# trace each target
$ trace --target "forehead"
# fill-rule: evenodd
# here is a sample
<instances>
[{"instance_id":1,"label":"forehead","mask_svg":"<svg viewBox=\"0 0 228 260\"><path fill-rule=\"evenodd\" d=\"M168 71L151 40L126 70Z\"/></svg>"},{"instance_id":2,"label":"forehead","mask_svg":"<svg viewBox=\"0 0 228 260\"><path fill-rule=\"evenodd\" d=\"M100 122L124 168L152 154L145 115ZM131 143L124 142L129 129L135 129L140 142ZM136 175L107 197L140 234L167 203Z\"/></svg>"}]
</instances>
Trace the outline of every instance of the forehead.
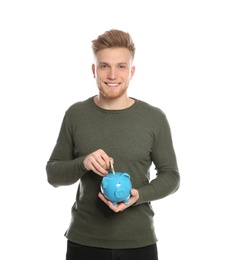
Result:
<instances>
[{"instance_id":1,"label":"forehead","mask_svg":"<svg viewBox=\"0 0 228 260\"><path fill-rule=\"evenodd\" d=\"M132 56L130 52L127 48L108 48L100 50L96 53L95 59L97 63L130 63L132 60Z\"/></svg>"}]
</instances>

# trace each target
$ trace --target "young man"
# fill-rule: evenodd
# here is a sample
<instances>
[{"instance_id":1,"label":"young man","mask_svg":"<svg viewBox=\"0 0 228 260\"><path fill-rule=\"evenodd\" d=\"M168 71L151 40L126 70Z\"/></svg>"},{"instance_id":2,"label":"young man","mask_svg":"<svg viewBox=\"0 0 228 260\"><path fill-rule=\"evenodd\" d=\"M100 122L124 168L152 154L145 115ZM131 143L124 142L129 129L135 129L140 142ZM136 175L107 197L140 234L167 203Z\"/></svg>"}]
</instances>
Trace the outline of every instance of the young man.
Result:
<instances>
[{"instance_id":1,"label":"young man","mask_svg":"<svg viewBox=\"0 0 228 260\"><path fill-rule=\"evenodd\" d=\"M157 260L157 240L153 224L153 217L154 213L150 202L162 198L174 193L178 189L180 180L169 124L164 113L159 109L140 100L131 98L127 95L127 89L135 71L133 64L135 46L129 34L119 30L109 30L91 42L95 61L91 68L98 87L98 94L84 101L75 103L66 110L56 145L46 166L48 181L52 186L70 185L79 181L78 189L75 203L72 207L72 220L65 234L67 238L67 260L90 260L94 259L105 260L121 259L130 260ZM114 163L116 171L129 173L131 179L132 187L129 203L121 202L115 206L103 196L100 190L101 179L110 172L110 161ZM150 168L153 163L156 168L156 178L150 180Z\"/></svg>"}]
</instances>

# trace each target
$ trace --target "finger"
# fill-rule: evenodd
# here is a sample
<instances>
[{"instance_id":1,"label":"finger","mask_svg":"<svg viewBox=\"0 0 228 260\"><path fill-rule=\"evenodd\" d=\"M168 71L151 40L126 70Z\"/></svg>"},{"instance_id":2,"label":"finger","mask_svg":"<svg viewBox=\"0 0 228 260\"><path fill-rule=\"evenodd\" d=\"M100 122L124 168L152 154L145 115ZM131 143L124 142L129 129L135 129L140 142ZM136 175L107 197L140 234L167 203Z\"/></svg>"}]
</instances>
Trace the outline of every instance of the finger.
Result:
<instances>
[{"instance_id":1,"label":"finger","mask_svg":"<svg viewBox=\"0 0 228 260\"><path fill-rule=\"evenodd\" d=\"M111 201L107 200L105 196L100 192L99 191L98 196L105 204L107 204L110 208L115 207L117 207L113 205Z\"/></svg>"},{"instance_id":2,"label":"finger","mask_svg":"<svg viewBox=\"0 0 228 260\"><path fill-rule=\"evenodd\" d=\"M116 205L113 205L111 201L107 200L101 192L99 192L98 195L99 198L112 210L117 213L118 212L122 211L129 207L130 205L123 203L122 202Z\"/></svg>"},{"instance_id":3,"label":"finger","mask_svg":"<svg viewBox=\"0 0 228 260\"><path fill-rule=\"evenodd\" d=\"M87 162L86 167L87 170L90 170L99 175L103 177L109 172L98 165L100 164L95 163L97 162L95 161L93 162ZM97 167L100 169L95 168ZM95 166L96 165L98 166Z\"/></svg>"},{"instance_id":4,"label":"finger","mask_svg":"<svg viewBox=\"0 0 228 260\"><path fill-rule=\"evenodd\" d=\"M130 206L130 204L126 204L122 202L120 203L118 203L115 207L111 202L111 205L108 205L113 211L117 213L118 212L124 211L126 209Z\"/></svg>"},{"instance_id":5,"label":"finger","mask_svg":"<svg viewBox=\"0 0 228 260\"><path fill-rule=\"evenodd\" d=\"M109 156L108 168L111 168L111 164L114 165L114 159L110 157Z\"/></svg>"},{"instance_id":6,"label":"finger","mask_svg":"<svg viewBox=\"0 0 228 260\"><path fill-rule=\"evenodd\" d=\"M107 176L105 175L109 172L105 171L107 172L105 173L99 171L95 169L97 168L94 168L90 170L94 171L93 172L102 177Z\"/></svg>"},{"instance_id":7,"label":"finger","mask_svg":"<svg viewBox=\"0 0 228 260\"><path fill-rule=\"evenodd\" d=\"M95 172L100 174L101 175L105 175L109 172L99 163L100 162L94 161L92 165L93 168Z\"/></svg>"},{"instance_id":8,"label":"finger","mask_svg":"<svg viewBox=\"0 0 228 260\"><path fill-rule=\"evenodd\" d=\"M105 168L105 169L109 169L110 167L110 162L111 160L114 164L114 162L113 158L109 157L101 148L99 151L100 155L104 162Z\"/></svg>"},{"instance_id":9,"label":"finger","mask_svg":"<svg viewBox=\"0 0 228 260\"><path fill-rule=\"evenodd\" d=\"M100 193L99 191L98 196L101 200L107 204L107 200L101 192Z\"/></svg>"},{"instance_id":10,"label":"finger","mask_svg":"<svg viewBox=\"0 0 228 260\"><path fill-rule=\"evenodd\" d=\"M139 194L138 190L133 188L132 190L131 188L131 198L129 199L135 200L134 203L139 199Z\"/></svg>"}]
</instances>

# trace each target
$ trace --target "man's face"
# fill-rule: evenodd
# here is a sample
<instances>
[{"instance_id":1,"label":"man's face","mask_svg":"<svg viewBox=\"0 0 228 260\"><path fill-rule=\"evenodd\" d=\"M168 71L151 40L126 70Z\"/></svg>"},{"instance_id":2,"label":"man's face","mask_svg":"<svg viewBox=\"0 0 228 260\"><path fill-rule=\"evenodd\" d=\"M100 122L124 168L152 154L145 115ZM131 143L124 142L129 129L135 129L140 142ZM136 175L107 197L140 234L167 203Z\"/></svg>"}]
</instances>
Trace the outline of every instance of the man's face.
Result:
<instances>
[{"instance_id":1,"label":"man's face","mask_svg":"<svg viewBox=\"0 0 228 260\"><path fill-rule=\"evenodd\" d=\"M95 64L92 65L92 70L97 83L98 88L101 96L107 99L112 99L120 97L125 94L131 80L134 74L135 68L132 64L132 57L130 51L126 48L109 48L98 51L95 58Z\"/></svg>"}]
</instances>

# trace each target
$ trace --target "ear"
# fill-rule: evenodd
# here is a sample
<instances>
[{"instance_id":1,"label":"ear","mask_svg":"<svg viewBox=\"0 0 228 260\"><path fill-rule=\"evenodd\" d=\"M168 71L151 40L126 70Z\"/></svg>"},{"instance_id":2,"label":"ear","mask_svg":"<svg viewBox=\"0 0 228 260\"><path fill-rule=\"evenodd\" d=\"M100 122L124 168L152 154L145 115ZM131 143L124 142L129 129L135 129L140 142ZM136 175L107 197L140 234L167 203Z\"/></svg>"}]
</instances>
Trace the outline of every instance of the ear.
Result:
<instances>
[{"instance_id":1,"label":"ear","mask_svg":"<svg viewBox=\"0 0 228 260\"><path fill-rule=\"evenodd\" d=\"M92 64L92 72L95 79L95 64Z\"/></svg>"},{"instance_id":2,"label":"ear","mask_svg":"<svg viewBox=\"0 0 228 260\"><path fill-rule=\"evenodd\" d=\"M134 75L135 71L135 66L132 66L131 69L131 80Z\"/></svg>"}]
</instances>

